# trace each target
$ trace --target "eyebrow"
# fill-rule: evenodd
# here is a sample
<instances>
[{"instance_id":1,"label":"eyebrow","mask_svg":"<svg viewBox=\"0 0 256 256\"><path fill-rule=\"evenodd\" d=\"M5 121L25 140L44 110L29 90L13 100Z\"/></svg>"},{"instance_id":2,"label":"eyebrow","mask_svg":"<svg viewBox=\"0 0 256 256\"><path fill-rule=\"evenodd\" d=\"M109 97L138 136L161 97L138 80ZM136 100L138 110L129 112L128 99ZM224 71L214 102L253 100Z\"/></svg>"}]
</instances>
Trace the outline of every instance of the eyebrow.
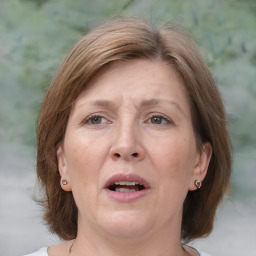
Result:
<instances>
[{"instance_id":1,"label":"eyebrow","mask_svg":"<svg viewBox=\"0 0 256 256\"><path fill-rule=\"evenodd\" d=\"M111 101L105 100L96 100L91 102L93 105L105 107L114 107L115 105L115 103Z\"/></svg>"},{"instance_id":2,"label":"eyebrow","mask_svg":"<svg viewBox=\"0 0 256 256\"><path fill-rule=\"evenodd\" d=\"M165 99L160 99L152 98L154 99L144 100L140 103L140 106L141 108L146 107L155 106L162 103L163 102L167 103L174 106L175 107L185 116L185 114L184 112L180 106L177 102ZM107 100L96 100L88 103L97 106L112 108L113 108L116 106L115 102L114 102Z\"/></svg>"},{"instance_id":3,"label":"eyebrow","mask_svg":"<svg viewBox=\"0 0 256 256\"><path fill-rule=\"evenodd\" d=\"M85 105L83 104L90 105L91 105L103 107L113 108L115 105L115 103L111 101L107 100L95 100L91 101L84 103L79 104L78 107L81 107L79 106L83 107Z\"/></svg>"},{"instance_id":4,"label":"eyebrow","mask_svg":"<svg viewBox=\"0 0 256 256\"><path fill-rule=\"evenodd\" d=\"M153 106L157 105L162 102L165 102L174 106L184 115L186 114L184 112L178 103L177 102L165 99L151 99L149 100L145 100L141 102L140 106L143 107Z\"/></svg>"}]
</instances>

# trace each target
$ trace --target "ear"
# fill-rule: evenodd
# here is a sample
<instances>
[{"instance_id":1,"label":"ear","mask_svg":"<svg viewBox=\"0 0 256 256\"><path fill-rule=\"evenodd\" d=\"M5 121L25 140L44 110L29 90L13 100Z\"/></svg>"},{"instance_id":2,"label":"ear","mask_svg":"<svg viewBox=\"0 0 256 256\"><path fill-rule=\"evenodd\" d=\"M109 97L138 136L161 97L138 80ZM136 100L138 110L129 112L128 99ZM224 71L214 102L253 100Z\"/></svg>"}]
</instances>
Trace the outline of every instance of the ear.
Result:
<instances>
[{"instance_id":1,"label":"ear","mask_svg":"<svg viewBox=\"0 0 256 256\"><path fill-rule=\"evenodd\" d=\"M208 142L203 144L202 149L199 153L198 151L198 155L196 159L194 168L192 172L191 177L189 188L190 191L196 190L197 188L195 184L195 181L198 180L202 182L203 182L204 179L207 173L208 168L212 154L212 145Z\"/></svg>"},{"instance_id":2,"label":"ear","mask_svg":"<svg viewBox=\"0 0 256 256\"><path fill-rule=\"evenodd\" d=\"M60 181L60 185L64 191L71 191L72 189L70 181L69 173L68 171L66 158L64 150L62 146L59 146L57 150L57 155L58 167L61 178ZM68 181L66 182L68 183L64 185L62 182L64 180Z\"/></svg>"}]
</instances>

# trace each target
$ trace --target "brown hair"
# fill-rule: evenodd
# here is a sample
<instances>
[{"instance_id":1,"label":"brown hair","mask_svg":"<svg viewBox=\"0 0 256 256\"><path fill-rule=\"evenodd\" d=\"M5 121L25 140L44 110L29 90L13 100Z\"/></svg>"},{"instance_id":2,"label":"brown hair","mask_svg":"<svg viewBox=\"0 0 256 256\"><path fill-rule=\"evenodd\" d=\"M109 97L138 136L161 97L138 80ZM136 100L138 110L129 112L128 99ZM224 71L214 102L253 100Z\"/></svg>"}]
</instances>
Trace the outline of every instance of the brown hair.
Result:
<instances>
[{"instance_id":1,"label":"brown hair","mask_svg":"<svg viewBox=\"0 0 256 256\"><path fill-rule=\"evenodd\" d=\"M45 218L52 232L67 240L75 238L77 233L77 220L78 212L71 192L64 192L60 186L60 176L57 163L56 152L65 135L66 126L73 103L85 88L87 83L100 69L114 61L139 58L154 59L159 59L168 63L182 78L189 96L194 128L199 149L203 142L211 142L213 153L204 183L200 190L189 191L184 203L181 239L188 240L208 235L212 229L216 209L229 185L231 169L231 152L224 108L220 95L211 74L196 48L194 41L176 26L166 25L158 30L148 23L139 19L129 18L120 18L108 22L91 31L76 44L64 61L53 80L44 99L38 121L37 138L37 174L46 192L46 197L43 201L45 208Z\"/></svg>"}]
</instances>

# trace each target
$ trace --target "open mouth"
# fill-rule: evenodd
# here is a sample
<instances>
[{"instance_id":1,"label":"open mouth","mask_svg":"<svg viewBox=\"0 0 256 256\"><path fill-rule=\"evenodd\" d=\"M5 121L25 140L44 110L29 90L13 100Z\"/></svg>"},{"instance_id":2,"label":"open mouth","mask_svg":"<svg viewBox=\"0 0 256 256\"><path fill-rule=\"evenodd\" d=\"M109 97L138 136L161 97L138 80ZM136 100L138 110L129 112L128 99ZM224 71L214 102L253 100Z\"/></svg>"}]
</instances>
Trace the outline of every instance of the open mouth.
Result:
<instances>
[{"instance_id":1,"label":"open mouth","mask_svg":"<svg viewBox=\"0 0 256 256\"><path fill-rule=\"evenodd\" d=\"M141 184L141 183L133 181L119 181L114 183L109 186L108 187L109 190L117 192L126 193L134 192L143 190L144 189L145 189L144 185Z\"/></svg>"},{"instance_id":2,"label":"open mouth","mask_svg":"<svg viewBox=\"0 0 256 256\"><path fill-rule=\"evenodd\" d=\"M122 203L131 202L139 199L147 195L151 191L151 187L149 182L140 176L134 173L127 174L121 173L117 173L109 178L106 182L104 186L105 191L109 198Z\"/></svg>"}]
</instances>

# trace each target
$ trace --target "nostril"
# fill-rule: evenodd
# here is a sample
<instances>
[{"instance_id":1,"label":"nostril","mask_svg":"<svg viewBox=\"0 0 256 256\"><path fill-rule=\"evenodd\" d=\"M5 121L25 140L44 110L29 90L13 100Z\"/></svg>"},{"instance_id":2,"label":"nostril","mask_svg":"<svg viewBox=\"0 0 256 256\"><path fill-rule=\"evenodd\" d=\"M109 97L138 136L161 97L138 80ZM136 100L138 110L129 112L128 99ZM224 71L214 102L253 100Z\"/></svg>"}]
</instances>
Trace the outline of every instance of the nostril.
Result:
<instances>
[{"instance_id":1,"label":"nostril","mask_svg":"<svg viewBox=\"0 0 256 256\"><path fill-rule=\"evenodd\" d=\"M123 155L119 153L114 153L113 156L117 158L121 158ZM137 158L139 155L138 153L134 153L129 156Z\"/></svg>"}]
</instances>

